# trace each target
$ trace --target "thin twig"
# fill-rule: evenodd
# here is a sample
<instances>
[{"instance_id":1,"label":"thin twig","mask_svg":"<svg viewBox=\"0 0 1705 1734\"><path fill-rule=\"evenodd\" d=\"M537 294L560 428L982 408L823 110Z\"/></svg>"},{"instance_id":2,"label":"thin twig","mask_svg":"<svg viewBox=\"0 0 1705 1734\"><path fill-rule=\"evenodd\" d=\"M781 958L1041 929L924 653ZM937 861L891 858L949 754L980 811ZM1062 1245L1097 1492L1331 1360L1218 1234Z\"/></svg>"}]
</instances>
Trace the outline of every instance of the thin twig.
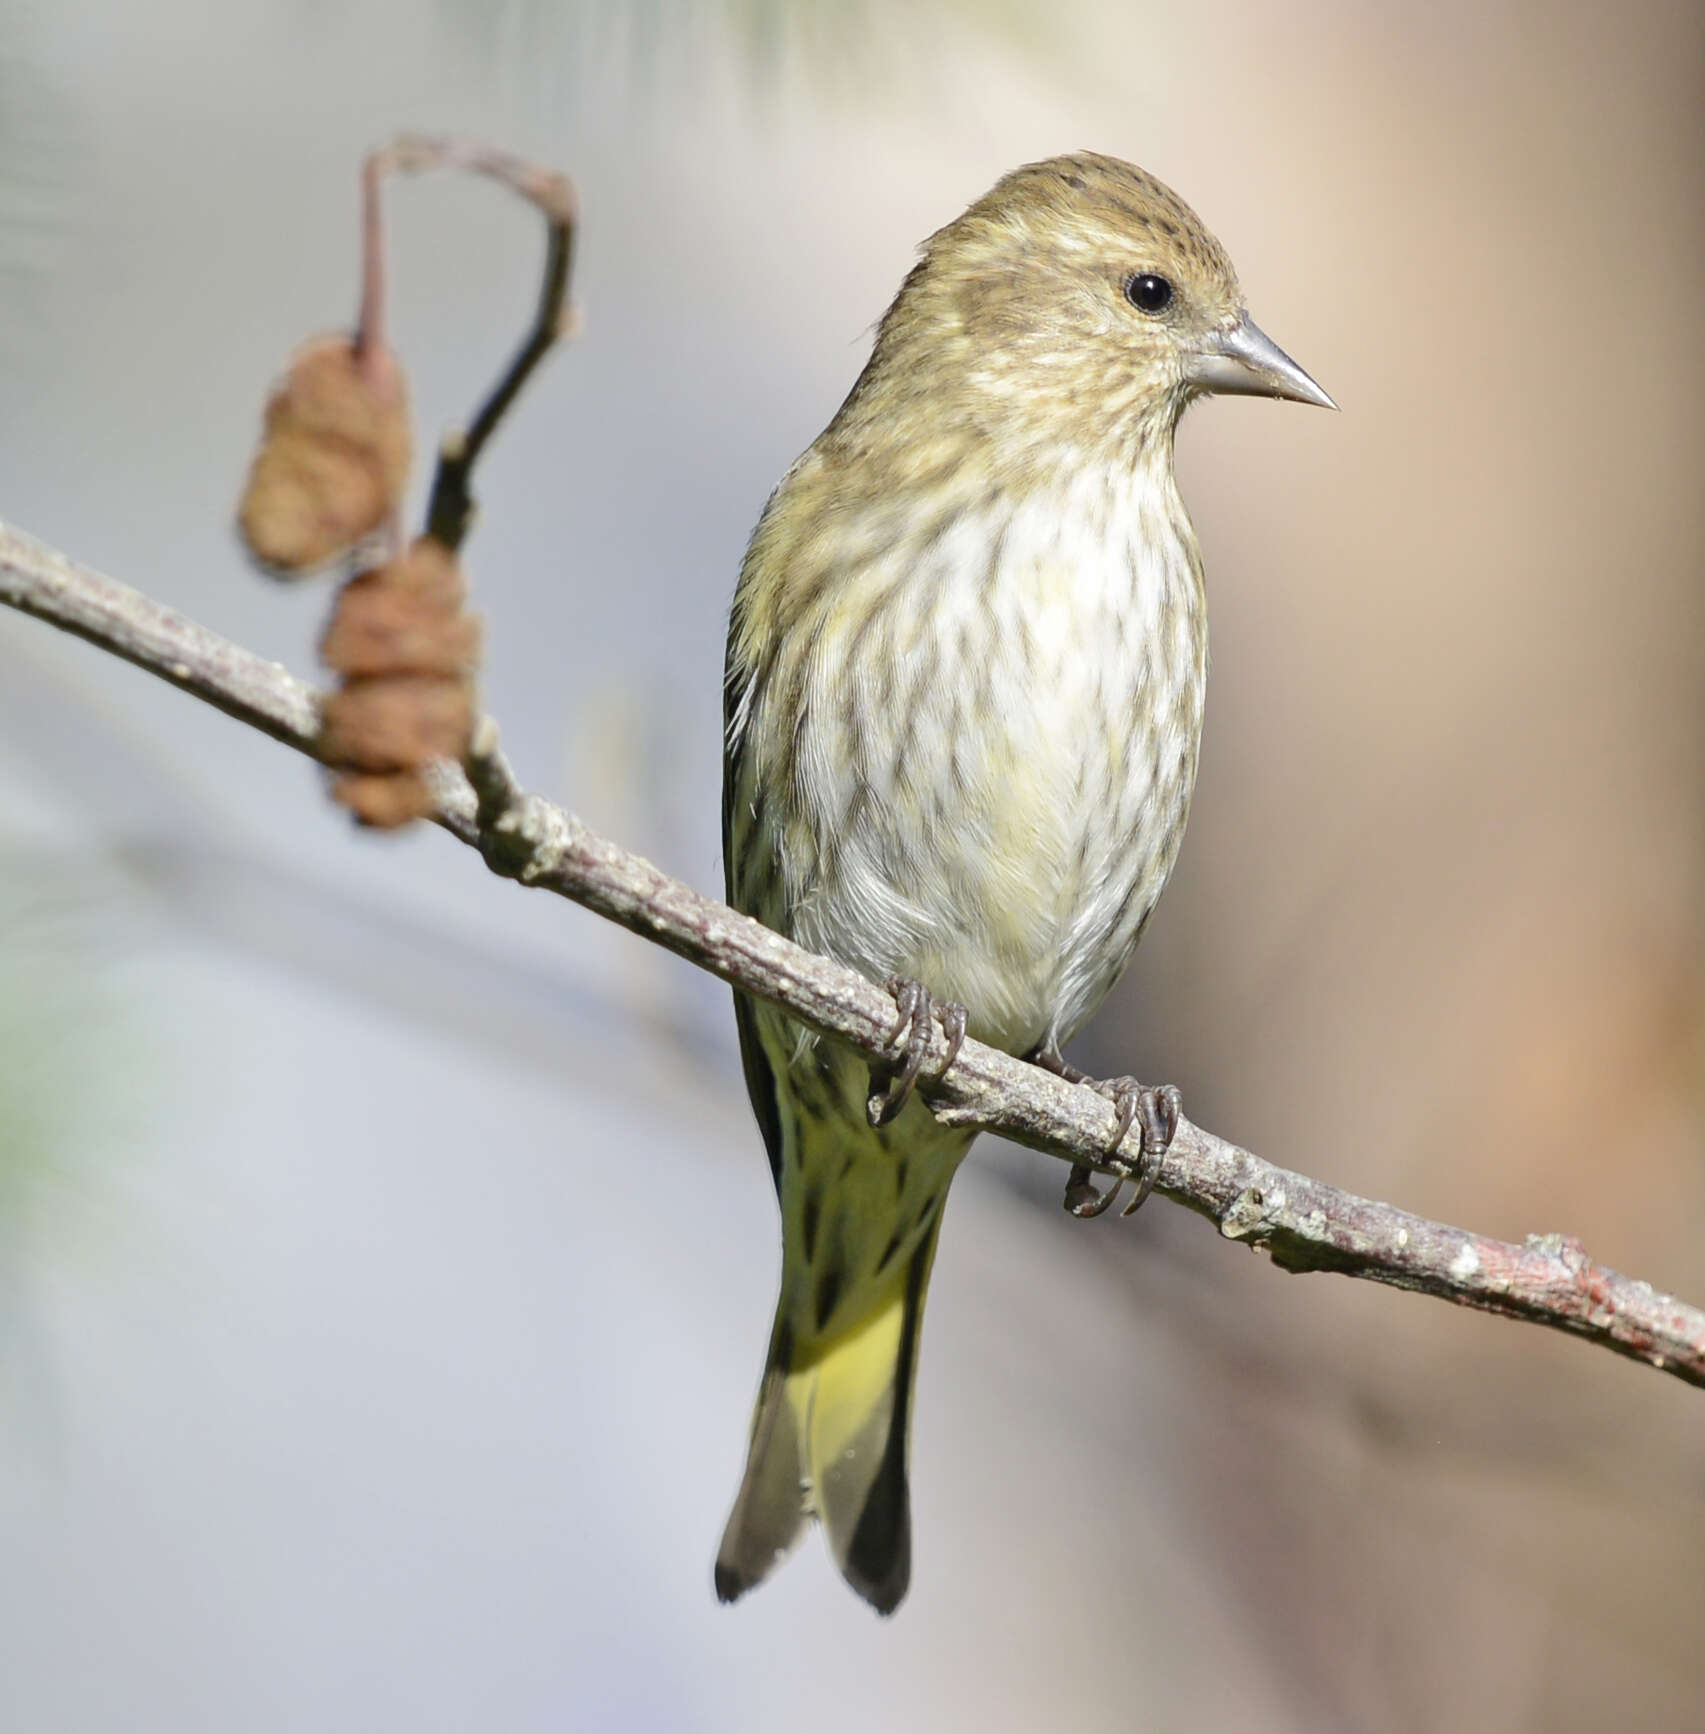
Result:
<instances>
[{"instance_id":1,"label":"thin twig","mask_svg":"<svg viewBox=\"0 0 1705 1734\"><path fill-rule=\"evenodd\" d=\"M1574 1239L1542 1235L1519 1246L1468 1233L1284 1170L1183 1120L1156 1176L1156 1189L1215 1222L1223 1236L1264 1249L1284 1270L1334 1270L1576 1334L1697 1385L1705 1385L1705 1312L1591 1261ZM894 1006L885 991L840 964L810 954L743 914L695 892L518 785L498 752L494 730L483 731L469 760L479 792L457 766L437 767L438 824L480 851L494 871L578 902L877 1060L884 1057ZM318 695L278 665L256 657L146 597L0 524L0 601L69 631L152 672L311 757L316 751ZM945 1079L933 1074L946 1058L946 1037L934 1029L921 1088L940 1119L991 1130L1075 1164L1113 1173L1139 1157L1137 1132L1110 1158L1114 1109L1104 1096L969 1039Z\"/></svg>"},{"instance_id":2,"label":"thin twig","mask_svg":"<svg viewBox=\"0 0 1705 1734\"><path fill-rule=\"evenodd\" d=\"M535 206L547 220L547 252L536 315L515 357L466 430L448 435L443 442L428 511L427 533L451 551L459 550L472 520L471 472L484 447L538 363L567 328L566 309L578 208L572 184L565 176L498 149L467 139L406 134L369 156L364 172L365 194L363 328L381 297L379 183L387 173L417 173L440 167L459 168L493 178Z\"/></svg>"},{"instance_id":3,"label":"thin twig","mask_svg":"<svg viewBox=\"0 0 1705 1734\"><path fill-rule=\"evenodd\" d=\"M361 285L354 345L357 356L365 363L388 349L386 286L387 280L384 240L382 189L384 176L394 168L394 150L382 149L370 153L363 163L361 198Z\"/></svg>"}]
</instances>

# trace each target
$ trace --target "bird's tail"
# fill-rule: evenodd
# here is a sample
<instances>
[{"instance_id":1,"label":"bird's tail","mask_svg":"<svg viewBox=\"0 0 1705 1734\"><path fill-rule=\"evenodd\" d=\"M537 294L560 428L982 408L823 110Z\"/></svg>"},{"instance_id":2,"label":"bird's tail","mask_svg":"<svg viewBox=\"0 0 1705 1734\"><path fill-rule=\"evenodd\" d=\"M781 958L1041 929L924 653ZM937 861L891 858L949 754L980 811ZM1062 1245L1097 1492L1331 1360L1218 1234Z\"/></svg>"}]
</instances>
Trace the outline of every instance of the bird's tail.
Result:
<instances>
[{"instance_id":1,"label":"bird's tail","mask_svg":"<svg viewBox=\"0 0 1705 1734\"><path fill-rule=\"evenodd\" d=\"M802 1346L791 1331L784 1291L754 1419L746 1471L719 1550L714 1577L719 1598L726 1603L761 1581L795 1544L812 1516L821 1519L833 1557L850 1585L882 1614L893 1612L907 1590L910 1573L910 1523L907 1472L908 1437L922 1310L940 1226L939 1206L909 1260L854 1322L825 1339Z\"/></svg>"}]
</instances>

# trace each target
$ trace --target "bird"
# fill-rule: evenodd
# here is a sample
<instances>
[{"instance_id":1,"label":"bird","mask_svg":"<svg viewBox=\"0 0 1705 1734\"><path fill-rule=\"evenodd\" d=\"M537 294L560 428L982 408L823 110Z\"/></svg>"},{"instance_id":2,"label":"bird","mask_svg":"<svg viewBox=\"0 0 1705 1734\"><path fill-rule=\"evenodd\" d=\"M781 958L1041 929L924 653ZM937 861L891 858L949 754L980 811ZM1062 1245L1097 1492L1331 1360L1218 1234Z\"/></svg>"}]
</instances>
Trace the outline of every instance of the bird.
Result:
<instances>
[{"instance_id":1,"label":"bird","mask_svg":"<svg viewBox=\"0 0 1705 1734\"><path fill-rule=\"evenodd\" d=\"M895 1063L880 1077L854 1051L811 1035L774 1006L735 993L742 1067L779 1200L783 1247L780 1289L742 1480L714 1567L718 1598L731 1602L766 1577L816 1519L844 1579L881 1614L897 1608L912 1576L908 1449L922 1312L949 1186L976 1133L939 1124L912 1086L937 1022L954 1054L964 1034L1081 1080L1061 1051L1119 978L1174 866L1195 784L1208 662L1203 563L1174 475L1174 433L1185 407L1207 393L1256 395L1337 406L1250 318L1228 254L1177 194L1132 163L1085 151L1019 167L929 239L878 326L868 362L830 424L778 483L751 537L732 600L725 666L724 869L729 903L790 938L893 989ZM1177 1091L1112 1081L1121 1135L1140 1114L1145 1152L1161 1153L1178 1116ZM1101 1208L1082 1168L1067 1203L1081 1215Z\"/></svg>"}]
</instances>

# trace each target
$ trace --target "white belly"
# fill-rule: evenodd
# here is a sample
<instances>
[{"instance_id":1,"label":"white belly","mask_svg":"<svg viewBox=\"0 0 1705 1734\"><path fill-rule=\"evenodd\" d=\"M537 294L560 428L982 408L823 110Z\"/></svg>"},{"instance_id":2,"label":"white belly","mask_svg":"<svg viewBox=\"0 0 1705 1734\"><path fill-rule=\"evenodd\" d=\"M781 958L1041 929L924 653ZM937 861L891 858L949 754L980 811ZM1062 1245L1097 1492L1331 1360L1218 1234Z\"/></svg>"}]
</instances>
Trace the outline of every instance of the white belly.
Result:
<instances>
[{"instance_id":1,"label":"white belly","mask_svg":"<svg viewBox=\"0 0 1705 1734\"><path fill-rule=\"evenodd\" d=\"M874 976L914 975L937 994L966 1004L973 1033L1015 1052L1070 1035L1098 1004L1122 969L1175 860L1194 779L1206 669L1205 615L1195 546L1171 481L1149 475L1094 479L1066 498L991 508L1000 518L962 518L905 572L885 576L882 604L854 632L828 617L810 660L796 766L798 827L782 855L795 937Z\"/></svg>"}]
</instances>

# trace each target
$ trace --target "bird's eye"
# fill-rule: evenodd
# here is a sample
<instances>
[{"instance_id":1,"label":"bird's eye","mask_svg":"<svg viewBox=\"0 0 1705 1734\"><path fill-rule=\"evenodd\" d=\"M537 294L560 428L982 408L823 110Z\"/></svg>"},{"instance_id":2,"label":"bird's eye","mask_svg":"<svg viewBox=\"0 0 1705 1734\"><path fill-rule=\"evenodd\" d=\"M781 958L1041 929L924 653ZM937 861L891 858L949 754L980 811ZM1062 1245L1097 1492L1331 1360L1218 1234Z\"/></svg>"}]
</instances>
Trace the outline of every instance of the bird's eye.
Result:
<instances>
[{"instance_id":1,"label":"bird's eye","mask_svg":"<svg viewBox=\"0 0 1705 1734\"><path fill-rule=\"evenodd\" d=\"M1151 273L1138 273L1128 279L1125 288L1127 298L1135 308L1147 314L1155 314L1164 310L1173 299L1173 286L1167 279Z\"/></svg>"}]
</instances>

